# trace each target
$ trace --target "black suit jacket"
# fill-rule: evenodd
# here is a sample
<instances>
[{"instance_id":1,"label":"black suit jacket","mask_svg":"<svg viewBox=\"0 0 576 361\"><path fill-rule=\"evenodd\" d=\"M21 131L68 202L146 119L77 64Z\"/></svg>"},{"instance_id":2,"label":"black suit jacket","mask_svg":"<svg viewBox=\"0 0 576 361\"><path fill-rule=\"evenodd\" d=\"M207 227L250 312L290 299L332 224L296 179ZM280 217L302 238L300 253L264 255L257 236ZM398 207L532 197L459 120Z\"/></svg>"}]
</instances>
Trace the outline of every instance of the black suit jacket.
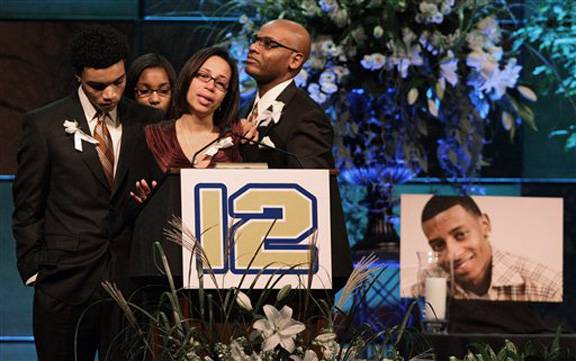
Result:
<instances>
[{"instance_id":1,"label":"black suit jacket","mask_svg":"<svg viewBox=\"0 0 576 361\"><path fill-rule=\"evenodd\" d=\"M304 91L291 82L276 100L283 102L284 106L282 113L277 123L271 122L270 126L259 129L259 141L268 136L274 144L276 149L281 149L287 153L251 145L244 145L242 149L244 159L249 162L266 162L269 168L311 168L334 169L335 165L332 153L333 141L333 128L330 120L326 115L323 109ZM335 177L331 175L330 180L331 192L331 228L333 275L335 288L340 288L352 271L352 259L346 231L340 196Z\"/></svg>"},{"instance_id":2,"label":"black suit jacket","mask_svg":"<svg viewBox=\"0 0 576 361\"><path fill-rule=\"evenodd\" d=\"M64 132L63 121L76 120L87 135L90 131L78 95L74 94L29 113L24 116L22 141L18 153L18 167L13 189L15 208L13 216L13 234L16 241L17 265L21 277L25 281L38 272L36 286L53 297L70 304L79 304L87 300L104 279L114 279L123 272L123 263L127 263L130 235L119 212L120 206L127 201L127 180L130 166L129 161L133 144L132 134L145 122L160 119L160 114L151 108L124 99L118 106L118 115L122 125L122 138L114 185L111 189L106 180L95 146L87 142L82 142L83 152L75 150L73 136Z\"/></svg>"}]
</instances>

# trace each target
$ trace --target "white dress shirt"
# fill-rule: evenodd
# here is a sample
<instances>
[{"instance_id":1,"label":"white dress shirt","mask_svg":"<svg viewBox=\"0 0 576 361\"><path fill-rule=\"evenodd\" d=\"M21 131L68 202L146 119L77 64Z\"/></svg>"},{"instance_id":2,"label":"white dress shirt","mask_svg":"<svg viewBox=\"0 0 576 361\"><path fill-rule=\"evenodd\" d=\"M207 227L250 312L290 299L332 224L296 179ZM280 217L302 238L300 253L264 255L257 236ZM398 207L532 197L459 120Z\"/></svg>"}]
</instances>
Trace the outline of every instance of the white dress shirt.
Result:
<instances>
[{"instance_id":1,"label":"white dress shirt","mask_svg":"<svg viewBox=\"0 0 576 361\"><path fill-rule=\"evenodd\" d=\"M290 79L278 84L269 90L261 97L259 93L257 93L254 103L258 109L258 114L263 114L263 112L269 108L277 98L294 79ZM254 109L252 109L250 113L247 117L248 120Z\"/></svg>"}]
</instances>

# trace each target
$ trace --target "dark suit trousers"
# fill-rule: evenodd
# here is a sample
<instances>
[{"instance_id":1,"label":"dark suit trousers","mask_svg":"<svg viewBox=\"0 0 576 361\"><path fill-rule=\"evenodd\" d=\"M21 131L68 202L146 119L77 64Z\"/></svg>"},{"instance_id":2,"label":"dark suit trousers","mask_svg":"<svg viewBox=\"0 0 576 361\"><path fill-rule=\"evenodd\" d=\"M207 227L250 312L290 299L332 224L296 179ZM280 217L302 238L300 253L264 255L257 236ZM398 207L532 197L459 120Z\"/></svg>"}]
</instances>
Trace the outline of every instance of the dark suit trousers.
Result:
<instances>
[{"instance_id":1,"label":"dark suit trousers","mask_svg":"<svg viewBox=\"0 0 576 361\"><path fill-rule=\"evenodd\" d=\"M117 305L108 296L104 295L104 290L100 289L85 303L78 305L70 305L54 298L36 288L34 297L33 316L33 327L38 361L75 361L75 354L79 355L77 361L93 361L97 352L100 361L109 360L123 360L120 348L120 340L114 338L125 325L121 311Z\"/></svg>"}]
</instances>

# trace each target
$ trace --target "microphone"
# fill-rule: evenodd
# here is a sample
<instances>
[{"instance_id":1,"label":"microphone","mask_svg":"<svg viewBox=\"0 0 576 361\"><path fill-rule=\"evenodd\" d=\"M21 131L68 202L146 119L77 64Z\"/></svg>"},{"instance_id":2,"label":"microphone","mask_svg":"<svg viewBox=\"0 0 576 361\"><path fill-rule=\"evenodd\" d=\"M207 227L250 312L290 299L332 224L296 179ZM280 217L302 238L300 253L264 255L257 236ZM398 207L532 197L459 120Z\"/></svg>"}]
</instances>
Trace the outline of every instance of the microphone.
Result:
<instances>
[{"instance_id":1,"label":"microphone","mask_svg":"<svg viewBox=\"0 0 576 361\"><path fill-rule=\"evenodd\" d=\"M192 164L195 168L196 162L196 157L201 153L207 149L214 144L225 138L229 136L227 133L230 134L230 128L227 124L220 133L222 134L217 137L217 138L210 142L194 153L194 154L191 161Z\"/></svg>"},{"instance_id":2,"label":"microphone","mask_svg":"<svg viewBox=\"0 0 576 361\"><path fill-rule=\"evenodd\" d=\"M252 139L246 137L238 133L232 131L232 135L238 138L245 140L250 143L256 145L261 146L268 149L272 151L278 152L289 157L293 158L301 169L304 169L304 167L298 156L293 153L286 151L285 150L273 147L260 141L256 141Z\"/></svg>"}]
</instances>

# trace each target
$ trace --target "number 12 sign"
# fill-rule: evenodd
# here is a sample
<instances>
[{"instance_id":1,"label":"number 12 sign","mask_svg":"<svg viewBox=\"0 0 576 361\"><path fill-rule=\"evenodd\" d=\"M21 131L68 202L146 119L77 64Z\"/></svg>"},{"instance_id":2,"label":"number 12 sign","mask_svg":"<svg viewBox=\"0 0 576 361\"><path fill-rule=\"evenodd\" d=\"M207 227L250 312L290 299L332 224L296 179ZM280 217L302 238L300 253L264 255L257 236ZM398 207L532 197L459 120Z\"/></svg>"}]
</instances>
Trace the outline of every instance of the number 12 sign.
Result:
<instances>
[{"instance_id":1,"label":"number 12 sign","mask_svg":"<svg viewBox=\"0 0 576 361\"><path fill-rule=\"evenodd\" d=\"M309 274L312 274L312 289L331 289L330 195L329 197L329 170L291 170L215 169L181 169L182 220L185 227L190 230L203 250L204 257L199 257L183 248L183 271L185 287L198 289L201 277L204 288L225 288L235 287L248 288L255 281L254 288L274 287L279 288L287 284L300 288L307 287ZM197 267L198 262L202 262L202 267Z\"/></svg>"}]
</instances>

